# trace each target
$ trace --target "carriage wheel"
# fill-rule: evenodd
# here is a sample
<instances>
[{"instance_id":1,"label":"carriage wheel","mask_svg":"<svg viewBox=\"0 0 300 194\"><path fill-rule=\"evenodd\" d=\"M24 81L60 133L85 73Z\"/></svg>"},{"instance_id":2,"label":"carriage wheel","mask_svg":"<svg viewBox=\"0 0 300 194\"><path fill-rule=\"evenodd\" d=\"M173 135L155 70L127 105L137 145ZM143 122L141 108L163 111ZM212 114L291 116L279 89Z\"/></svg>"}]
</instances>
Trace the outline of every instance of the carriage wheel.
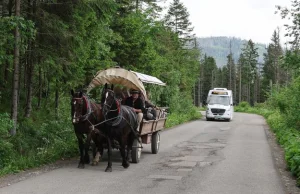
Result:
<instances>
[{"instance_id":1,"label":"carriage wheel","mask_svg":"<svg viewBox=\"0 0 300 194\"><path fill-rule=\"evenodd\" d=\"M160 132L158 131L152 134L151 148L152 154L157 154L159 150L160 144Z\"/></svg>"},{"instance_id":2,"label":"carriage wheel","mask_svg":"<svg viewBox=\"0 0 300 194\"><path fill-rule=\"evenodd\" d=\"M139 141L136 139L135 139L133 143L131 155L133 164L134 163L139 163L142 151L142 145L143 144L138 142L140 141L141 142L142 142L140 137L139 140Z\"/></svg>"}]
</instances>

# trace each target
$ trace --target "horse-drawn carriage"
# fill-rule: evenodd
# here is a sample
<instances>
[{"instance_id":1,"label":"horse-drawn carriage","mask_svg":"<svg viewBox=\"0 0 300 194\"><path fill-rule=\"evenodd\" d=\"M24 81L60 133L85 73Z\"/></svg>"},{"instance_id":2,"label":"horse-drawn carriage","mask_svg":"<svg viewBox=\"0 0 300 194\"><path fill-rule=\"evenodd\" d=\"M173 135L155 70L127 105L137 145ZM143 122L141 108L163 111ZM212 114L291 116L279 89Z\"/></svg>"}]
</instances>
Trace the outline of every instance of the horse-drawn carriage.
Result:
<instances>
[{"instance_id":1,"label":"horse-drawn carriage","mask_svg":"<svg viewBox=\"0 0 300 194\"><path fill-rule=\"evenodd\" d=\"M146 101L147 99L146 91L143 83L154 84L164 86L165 84L160 80L155 77L132 71L129 71L119 67L115 67L100 71L96 75L91 82L87 88L88 93L94 88L98 86L116 85L120 85L125 88L138 90L144 98ZM157 154L159 150L160 142L160 131L164 129L167 117L166 111L167 107L156 108L156 113L157 117L153 120L149 120L143 119L134 138L133 142L131 146L131 158L133 163L139 163L142 151L142 144L151 144L151 151L153 154ZM109 89L107 94L103 94L103 103L104 115L109 114L115 110L116 110L120 113L123 109L119 103L114 100L108 103L109 93ZM116 115L116 117L112 116L109 118L105 118L104 122L109 122L111 119L118 118L121 116ZM111 87L111 94L113 99L116 99L116 94ZM111 143L113 149L115 148L113 143ZM114 123L119 122L115 119ZM111 124L112 127L116 124ZM123 155L122 150L121 151L121 155ZM105 109L109 109L105 112ZM125 110L122 112L127 112ZM120 148L119 146L116 148Z\"/></svg>"}]
</instances>

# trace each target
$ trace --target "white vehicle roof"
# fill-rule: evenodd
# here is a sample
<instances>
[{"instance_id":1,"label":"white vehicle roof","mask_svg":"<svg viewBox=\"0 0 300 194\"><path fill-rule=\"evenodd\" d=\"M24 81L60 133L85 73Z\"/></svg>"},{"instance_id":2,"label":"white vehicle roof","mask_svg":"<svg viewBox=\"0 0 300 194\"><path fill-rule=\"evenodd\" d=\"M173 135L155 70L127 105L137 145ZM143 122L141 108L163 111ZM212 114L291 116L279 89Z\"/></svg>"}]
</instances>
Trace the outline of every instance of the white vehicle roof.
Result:
<instances>
[{"instance_id":1,"label":"white vehicle roof","mask_svg":"<svg viewBox=\"0 0 300 194\"><path fill-rule=\"evenodd\" d=\"M232 95L232 91L230 90L215 90L215 87L214 89L209 91L208 96L211 95L220 95L231 96Z\"/></svg>"}]
</instances>

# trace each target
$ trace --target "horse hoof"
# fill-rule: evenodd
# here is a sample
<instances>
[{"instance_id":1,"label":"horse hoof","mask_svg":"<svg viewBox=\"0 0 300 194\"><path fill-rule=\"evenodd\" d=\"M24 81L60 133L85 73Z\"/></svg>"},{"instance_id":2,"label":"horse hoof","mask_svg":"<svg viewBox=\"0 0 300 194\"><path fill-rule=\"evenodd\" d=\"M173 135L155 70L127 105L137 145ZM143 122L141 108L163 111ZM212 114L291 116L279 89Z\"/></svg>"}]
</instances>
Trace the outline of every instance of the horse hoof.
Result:
<instances>
[{"instance_id":1,"label":"horse hoof","mask_svg":"<svg viewBox=\"0 0 300 194\"><path fill-rule=\"evenodd\" d=\"M78 166L79 169L84 169L85 168L84 164L80 163Z\"/></svg>"},{"instance_id":2,"label":"horse hoof","mask_svg":"<svg viewBox=\"0 0 300 194\"><path fill-rule=\"evenodd\" d=\"M97 166L98 164L98 162L94 162L96 161L92 162L92 166Z\"/></svg>"},{"instance_id":3,"label":"horse hoof","mask_svg":"<svg viewBox=\"0 0 300 194\"><path fill-rule=\"evenodd\" d=\"M106 172L112 172L112 168L111 167L107 167L105 171Z\"/></svg>"},{"instance_id":4,"label":"horse hoof","mask_svg":"<svg viewBox=\"0 0 300 194\"><path fill-rule=\"evenodd\" d=\"M124 168L128 168L130 166L129 162L123 162L122 165Z\"/></svg>"}]
</instances>

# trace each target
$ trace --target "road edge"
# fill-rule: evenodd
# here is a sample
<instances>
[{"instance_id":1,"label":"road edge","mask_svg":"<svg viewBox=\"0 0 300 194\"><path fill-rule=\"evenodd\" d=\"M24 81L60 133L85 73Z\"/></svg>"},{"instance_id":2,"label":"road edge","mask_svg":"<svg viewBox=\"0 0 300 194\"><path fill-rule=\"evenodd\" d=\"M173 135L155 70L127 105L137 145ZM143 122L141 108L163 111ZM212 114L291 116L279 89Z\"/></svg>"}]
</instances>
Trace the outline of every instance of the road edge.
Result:
<instances>
[{"instance_id":1,"label":"road edge","mask_svg":"<svg viewBox=\"0 0 300 194\"><path fill-rule=\"evenodd\" d=\"M285 191L286 194L300 194L300 188L296 186L296 179L291 173L288 169L285 157L284 149L279 145L277 141L276 136L270 127L266 124L263 125L263 126L267 139L268 143L270 147L272 156L273 158L273 162L280 176L282 184L283 184Z\"/></svg>"}]
</instances>

